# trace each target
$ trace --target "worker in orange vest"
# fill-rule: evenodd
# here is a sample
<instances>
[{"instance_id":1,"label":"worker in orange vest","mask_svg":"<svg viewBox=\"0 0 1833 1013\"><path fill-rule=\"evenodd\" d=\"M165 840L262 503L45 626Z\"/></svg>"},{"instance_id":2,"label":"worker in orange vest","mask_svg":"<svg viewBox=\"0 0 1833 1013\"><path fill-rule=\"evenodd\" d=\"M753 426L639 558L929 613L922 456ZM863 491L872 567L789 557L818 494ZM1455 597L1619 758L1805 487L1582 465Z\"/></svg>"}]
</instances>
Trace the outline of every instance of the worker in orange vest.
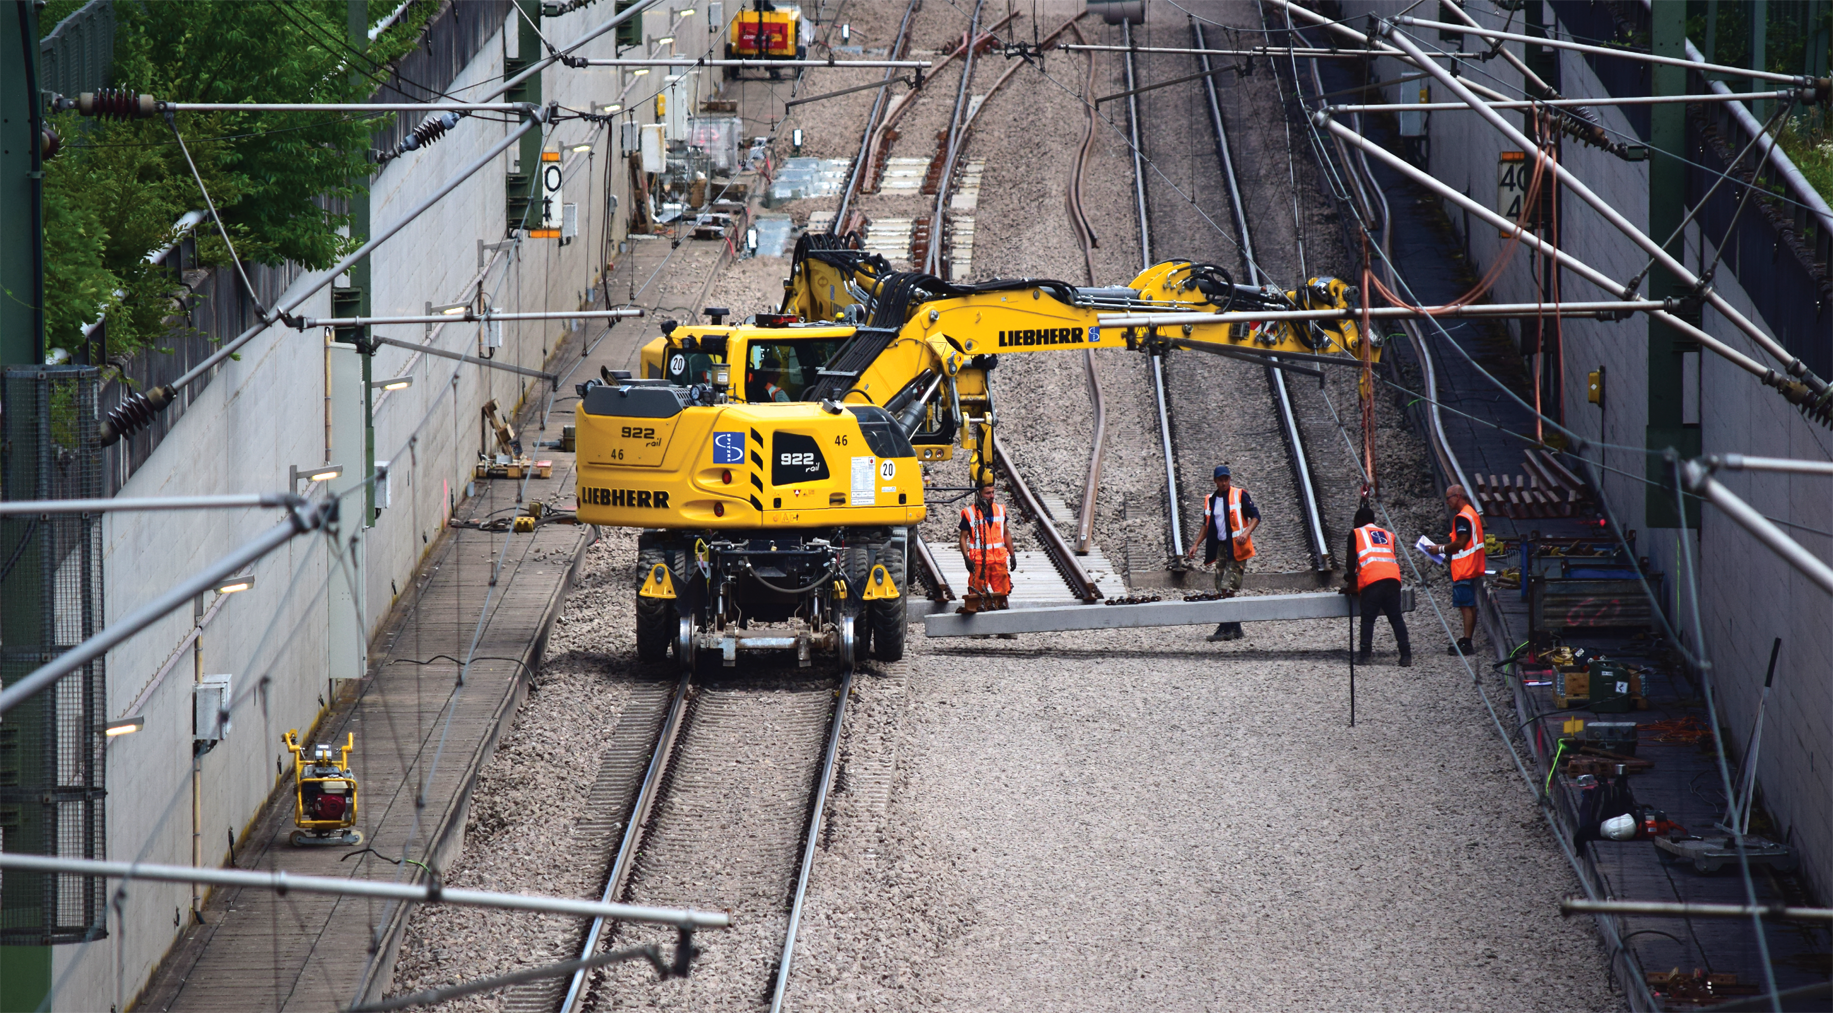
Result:
<instances>
[{"instance_id":1,"label":"worker in orange vest","mask_svg":"<svg viewBox=\"0 0 1833 1013\"><path fill-rule=\"evenodd\" d=\"M1016 556L1016 549L1007 521L1005 507L995 501L993 480L989 473L980 477L974 502L962 510L959 528L959 545L969 573L968 592L994 599L986 608L1006 608L1006 597L1011 591L1010 573Z\"/></svg>"},{"instance_id":2,"label":"worker in orange vest","mask_svg":"<svg viewBox=\"0 0 1833 1013\"><path fill-rule=\"evenodd\" d=\"M1198 548L1208 545L1204 563L1215 563L1215 588L1223 598L1234 596L1242 586L1246 561L1257 554L1250 536L1260 523L1260 513L1245 490L1233 485L1229 465L1219 465L1214 470L1215 493L1205 497L1203 531L1185 556L1192 560ZM1240 623L1220 623L1207 640L1222 641L1239 639L1244 635Z\"/></svg>"},{"instance_id":3,"label":"worker in orange vest","mask_svg":"<svg viewBox=\"0 0 1833 1013\"><path fill-rule=\"evenodd\" d=\"M1455 484L1446 487L1445 498L1447 506L1455 514L1448 543L1433 546L1435 554L1446 557L1453 583L1452 603L1459 609L1462 617L1462 637L1447 649L1450 655L1468 655L1475 652L1472 644L1479 593L1486 570L1485 537L1480 516L1463 486Z\"/></svg>"},{"instance_id":4,"label":"worker in orange vest","mask_svg":"<svg viewBox=\"0 0 1833 1013\"><path fill-rule=\"evenodd\" d=\"M1398 665L1405 668L1411 665L1410 641L1402 610L1402 583L1394 534L1376 525L1373 509L1362 505L1354 516L1354 529L1350 535L1345 593L1358 593L1362 619L1358 663L1367 663L1371 656L1374 621L1378 614L1386 615L1395 637L1399 652Z\"/></svg>"}]
</instances>

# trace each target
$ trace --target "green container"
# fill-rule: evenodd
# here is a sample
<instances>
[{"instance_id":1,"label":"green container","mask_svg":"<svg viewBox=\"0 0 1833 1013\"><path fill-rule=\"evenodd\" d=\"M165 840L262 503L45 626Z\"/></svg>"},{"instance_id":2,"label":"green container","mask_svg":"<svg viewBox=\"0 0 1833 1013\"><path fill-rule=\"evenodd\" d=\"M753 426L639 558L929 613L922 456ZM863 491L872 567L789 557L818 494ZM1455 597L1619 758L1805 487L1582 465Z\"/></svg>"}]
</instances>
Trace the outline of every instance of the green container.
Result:
<instances>
[{"instance_id":1,"label":"green container","mask_svg":"<svg viewBox=\"0 0 1833 1013\"><path fill-rule=\"evenodd\" d=\"M1626 667L1620 663L1606 660L1592 660L1588 666L1592 704L1590 709L1599 713L1625 713L1635 710L1635 704L1632 694L1634 683Z\"/></svg>"}]
</instances>

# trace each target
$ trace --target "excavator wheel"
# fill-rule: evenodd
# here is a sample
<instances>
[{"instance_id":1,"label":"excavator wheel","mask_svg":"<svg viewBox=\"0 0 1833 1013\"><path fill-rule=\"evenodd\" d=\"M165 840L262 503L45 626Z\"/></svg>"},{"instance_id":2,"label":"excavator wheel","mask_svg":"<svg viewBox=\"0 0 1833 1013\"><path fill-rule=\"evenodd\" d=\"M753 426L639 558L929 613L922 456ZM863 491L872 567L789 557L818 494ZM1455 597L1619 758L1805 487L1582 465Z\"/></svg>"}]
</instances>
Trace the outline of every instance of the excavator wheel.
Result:
<instances>
[{"instance_id":1,"label":"excavator wheel","mask_svg":"<svg viewBox=\"0 0 1833 1013\"><path fill-rule=\"evenodd\" d=\"M872 601L867 604L866 624L870 630L872 656L883 661L899 661L904 655L907 630L907 604L911 592L907 578L907 536L897 535L880 546L878 558L899 590L899 598Z\"/></svg>"},{"instance_id":2,"label":"excavator wheel","mask_svg":"<svg viewBox=\"0 0 1833 1013\"><path fill-rule=\"evenodd\" d=\"M637 594L635 601L637 654L640 661L657 662L666 660L670 644L676 639L678 616L674 602L668 599L643 597ZM648 574L656 564L667 564L675 573L678 554L667 547L664 535L656 532L643 532L638 540L638 579Z\"/></svg>"}]
</instances>

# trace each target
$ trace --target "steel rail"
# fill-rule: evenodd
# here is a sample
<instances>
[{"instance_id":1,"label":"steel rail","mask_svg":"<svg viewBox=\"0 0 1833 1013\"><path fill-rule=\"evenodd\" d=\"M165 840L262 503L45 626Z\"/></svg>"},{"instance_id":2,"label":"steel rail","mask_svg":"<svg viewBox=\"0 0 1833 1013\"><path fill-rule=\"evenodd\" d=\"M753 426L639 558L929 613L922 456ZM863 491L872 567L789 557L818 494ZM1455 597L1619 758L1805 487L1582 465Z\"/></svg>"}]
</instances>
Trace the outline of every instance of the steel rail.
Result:
<instances>
[{"instance_id":1,"label":"steel rail","mask_svg":"<svg viewBox=\"0 0 1833 1013\"><path fill-rule=\"evenodd\" d=\"M646 773L626 824L601 896L601 903L610 904L621 893L634 862L648 816L658 795L690 693L692 671L681 674L673 693L663 725L656 739ZM560 1013L574 1013L583 996L589 968L581 967L572 974L567 991L559 1007ZM601 916L593 918L577 960L584 961L593 958L607 927L607 919Z\"/></svg>"},{"instance_id":2,"label":"steel rail","mask_svg":"<svg viewBox=\"0 0 1833 1013\"><path fill-rule=\"evenodd\" d=\"M780 957L770 1005L770 1013L781 1013L790 975L796 938L805 903L808 884L819 843L827 800L833 781L838 758L838 748L855 669L849 666L843 674L833 712L820 771L817 776L810 817L795 889L792 898L784 944Z\"/></svg>"},{"instance_id":3,"label":"steel rail","mask_svg":"<svg viewBox=\"0 0 1833 1013\"><path fill-rule=\"evenodd\" d=\"M1104 397L1092 349L1084 349L1083 358L1093 411L1092 446L1077 519L1075 553L1086 556L1091 550L1094 518L1104 454L1106 424ZM1087 106L1084 138L1077 154L1068 195L1069 215L1081 245L1088 285L1096 285L1092 254L1096 239L1082 202L1084 181L1095 135L1097 116L1094 106ZM1092 52L1088 59L1088 72L1085 83L1085 94L1092 94L1096 77L1096 60ZM1080 28L1075 27L1077 38L1083 38ZM1072 19L1065 27L1075 24Z\"/></svg>"},{"instance_id":4,"label":"steel rail","mask_svg":"<svg viewBox=\"0 0 1833 1013\"><path fill-rule=\"evenodd\" d=\"M1023 478L996 437L993 442L996 467L1006 475L1013 500L1034 519L1038 533L1054 566L1073 594L1087 604L1101 600L1101 593L1060 533L1049 520L1050 516Z\"/></svg>"},{"instance_id":5,"label":"steel rail","mask_svg":"<svg viewBox=\"0 0 1833 1013\"><path fill-rule=\"evenodd\" d=\"M926 273L940 277L942 260L941 252L944 229L944 217L949 186L963 140L963 126L980 30L980 16L985 0L976 0L968 31L962 70L956 101L946 134L946 154L937 188L937 196L931 219L929 244L922 269Z\"/></svg>"},{"instance_id":6,"label":"steel rail","mask_svg":"<svg viewBox=\"0 0 1833 1013\"><path fill-rule=\"evenodd\" d=\"M1161 354L1154 352L1149 357L1167 494L1166 510L1169 538L1169 565L1176 567L1183 560L1186 549L1181 514L1181 499ZM1129 21L1122 20L1122 30L1129 130L1129 144L1133 165L1133 182L1141 255L1141 271L1153 266L1142 141L1139 128L1137 75Z\"/></svg>"},{"instance_id":7,"label":"steel rail","mask_svg":"<svg viewBox=\"0 0 1833 1013\"><path fill-rule=\"evenodd\" d=\"M841 194L834 218L829 228L829 234L838 235L848 214L852 198L861 181L878 120L883 113L890 86L896 78L895 70L887 69L862 133L862 140L846 185ZM894 57L901 52L905 44L911 20L920 0L909 0L897 37L887 54Z\"/></svg>"},{"instance_id":8,"label":"steel rail","mask_svg":"<svg viewBox=\"0 0 1833 1013\"><path fill-rule=\"evenodd\" d=\"M1283 372L1268 368L1267 378L1279 411L1280 421L1309 537L1309 546L1314 557L1314 569L1320 572L1332 570L1332 559L1301 432ZM1251 285L1265 285L1269 280L1260 271L1254 249L1213 78L1205 75L1203 81L1212 127L1215 133L1217 155L1236 225L1242 253L1247 265ZM1197 49L1205 48L1202 24L1192 18L1191 27ZM1199 65L1206 70L1209 66L1208 56L1198 55Z\"/></svg>"}]
</instances>

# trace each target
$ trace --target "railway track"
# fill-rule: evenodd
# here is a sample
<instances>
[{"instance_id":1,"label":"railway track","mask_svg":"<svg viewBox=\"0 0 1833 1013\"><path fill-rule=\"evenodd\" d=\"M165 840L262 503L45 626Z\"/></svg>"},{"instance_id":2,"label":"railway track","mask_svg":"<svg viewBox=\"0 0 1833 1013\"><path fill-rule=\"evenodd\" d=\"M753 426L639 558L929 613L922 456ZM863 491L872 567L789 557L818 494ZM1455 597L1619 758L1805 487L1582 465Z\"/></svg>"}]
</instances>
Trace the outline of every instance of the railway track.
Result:
<instances>
[{"instance_id":1,"label":"railway track","mask_svg":"<svg viewBox=\"0 0 1833 1013\"><path fill-rule=\"evenodd\" d=\"M734 928L703 952L684 987L689 1006L705 1006L717 996L752 994L778 1012L790 979L796 936L832 781L853 673L849 669L833 679L811 681L800 675L736 681L683 673L675 683L639 685L622 717L582 817L576 839L602 841L602 850L579 858L605 863L603 898L685 896L738 901ZM505 1008L518 1013L583 1013L620 1008L625 991L640 992L651 1002L654 985L646 964L600 969L518 987L505 997ZM620 945L650 941L654 927L626 926L600 919L590 923L572 956L581 960ZM707 883L709 869L719 870L717 883Z\"/></svg>"}]
</instances>

